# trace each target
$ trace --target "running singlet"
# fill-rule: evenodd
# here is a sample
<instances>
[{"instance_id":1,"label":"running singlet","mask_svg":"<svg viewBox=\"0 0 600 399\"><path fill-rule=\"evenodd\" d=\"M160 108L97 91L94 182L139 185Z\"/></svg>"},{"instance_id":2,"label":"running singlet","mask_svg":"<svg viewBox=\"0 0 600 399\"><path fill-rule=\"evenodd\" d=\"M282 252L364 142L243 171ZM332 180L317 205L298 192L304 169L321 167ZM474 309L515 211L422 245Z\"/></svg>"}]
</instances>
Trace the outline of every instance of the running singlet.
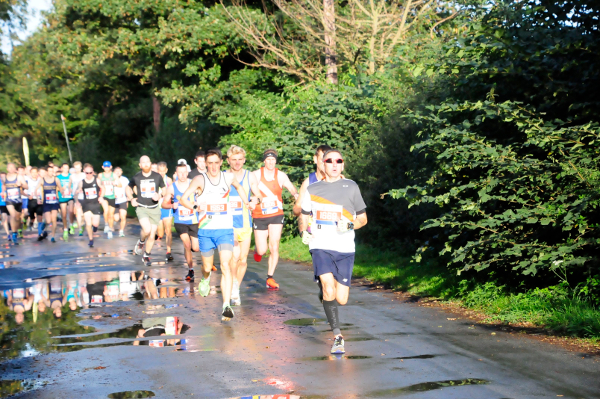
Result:
<instances>
[{"instance_id":1,"label":"running singlet","mask_svg":"<svg viewBox=\"0 0 600 399\"><path fill-rule=\"evenodd\" d=\"M250 211L245 205L235 187L231 186L230 190L231 190L229 197L229 204L230 212L233 216L233 228L250 228L252 225L252 220ZM250 171L244 169L244 175L240 183L246 192L247 194L247 201L250 201L250 195L251 191L250 186Z\"/></svg>"},{"instance_id":2,"label":"running singlet","mask_svg":"<svg viewBox=\"0 0 600 399\"><path fill-rule=\"evenodd\" d=\"M73 193L72 188L70 184L70 173L66 176L65 176L61 174L56 177L58 178L62 188L64 191L64 195L62 194L62 190L58 190L58 195L59 201L67 201L73 198Z\"/></svg>"},{"instance_id":3,"label":"running singlet","mask_svg":"<svg viewBox=\"0 0 600 399\"><path fill-rule=\"evenodd\" d=\"M73 194L77 191L79 187L79 183L85 178L85 173L81 172L82 173L75 174L71 174L72 188L71 187ZM78 195L78 199L81 200L84 198L83 193L79 193Z\"/></svg>"},{"instance_id":4,"label":"running singlet","mask_svg":"<svg viewBox=\"0 0 600 399\"><path fill-rule=\"evenodd\" d=\"M174 203L179 203L178 209L173 209L174 217L174 223L179 224L184 224L189 225L198 223L198 213L185 207L179 202L183 194L187 189L191 183L189 178L183 190L179 190L177 182L173 184L174 196ZM190 194L189 200L193 203L195 202L194 198L195 194Z\"/></svg>"},{"instance_id":5,"label":"running singlet","mask_svg":"<svg viewBox=\"0 0 600 399\"><path fill-rule=\"evenodd\" d=\"M128 201L127 200L127 199L125 191L125 187L129 184L129 179L123 176L119 178L121 182L121 187L115 186L114 189L115 200L115 204L120 204Z\"/></svg>"},{"instance_id":6,"label":"running singlet","mask_svg":"<svg viewBox=\"0 0 600 399\"><path fill-rule=\"evenodd\" d=\"M113 183L114 181L114 177L113 172L111 172L110 177L106 177L106 173L102 173L102 177L101 179L104 189L104 198L110 199L114 199L115 197L114 187Z\"/></svg>"},{"instance_id":7,"label":"running singlet","mask_svg":"<svg viewBox=\"0 0 600 399\"><path fill-rule=\"evenodd\" d=\"M365 213L366 207L358 186L353 180L341 179L335 182L320 181L309 186L302 203L302 215L309 215L312 211L314 222L310 233L314 236L309 245L310 250L317 249L330 250L345 253L355 253L354 230L350 230L342 233L337 231L337 221L348 222L353 222L358 214Z\"/></svg>"},{"instance_id":8,"label":"running singlet","mask_svg":"<svg viewBox=\"0 0 600 399\"><path fill-rule=\"evenodd\" d=\"M35 180L34 180L29 176L25 175L27 176L24 177L28 187L29 188L25 190L24 188L23 192L22 199L28 199L29 195L33 192L31 190L35 188Z\"/></svg>"},{"instance_id":9,"label":"running singlet","mask_svg":"<svg viewBox=\"0 0 600 399\"><path fill-rule=\"evenodd\" d=\"M5 182L6 193L6 197L5 201L7 205L20 204L21 202L21 190L20 185L18 182L18 175L15 175L14 180L9 180L7 175Z\"/></svg>"},{"instance_id":10,"label":"running singlet","mask_svg":"<svg viewBox=\"0 0 600 399\"><path fill-rule=\"evenodd\" d=\"M58 202L57 191L57 185L54 179L54 177L52 181L53 182L48 183L44 178L43 183L43 200L45 204L57 204Z\"/></svg>"},{"instance_id":11,"label":"running singlet","mask_svg":"<svg viewBox=\"0 0 600 399\"><path fill-rule=\"evenodd\" d=\"M130 180L129 185L132 189L137 186L137 200L140 205L153 208L158 205L158 201L154 201L152 197L154 193L158 193L160 189L165 187L164 181L159 173L151 171L148 176L144 176L142 171L140 171Z\"/></svg>"},{"instance_id":12,"label":"running singlet","mask_svg":"<svg viewBox=\"0 0 600 399\"><path fill-rule=\"evenodd\" d=\"M319 181L318 177L317 176L316 172L311 172L309 175L309 185L313 184Z\"/></svg>"},{"instance_id":13,"label":"running singlet","mask_svg":"<svg viewBox=\"0 0 600 399\"><path fill-rule=\"evenodd\" d=\"M263 197L260 204L260 207L256 207L252 216L255 218L266 218L276 216L283 215L282 189L279 185L278 178L278 168L275 169L274 178L272 181L267 181L264 175L264 167L260 169L261 173L259 184L259 189Z\"/></svg>"},{"instance_id":14,"label":"running singlet","mask_svg":"<svg viewBox=\"0 0 600 399\"><path fill-rule=\"evenodd\" d=\"M200 217L199 226L200 229L233 229L233 218L229 211L229 200L230 188L226 181L225 172L220 172L218 183L214 186L206 174L202 174L205 180L204 186L204 190L199 198L199 202L206 202L206 210L200 212L199 217Z\"/></svg>"},{"instance_id":15,"label":"running singlet","mask_svg":"<svg viewBox=\"0 0 600 399\"><path fill-rule=\"evenodd\" d=\"M82 192L83 198L81 202L86 205L89 204L98 203L99 188L97 183L97 179L95 177L92 182L88 183L85 179L82 182Z\"/></svg>"}]
</instances>

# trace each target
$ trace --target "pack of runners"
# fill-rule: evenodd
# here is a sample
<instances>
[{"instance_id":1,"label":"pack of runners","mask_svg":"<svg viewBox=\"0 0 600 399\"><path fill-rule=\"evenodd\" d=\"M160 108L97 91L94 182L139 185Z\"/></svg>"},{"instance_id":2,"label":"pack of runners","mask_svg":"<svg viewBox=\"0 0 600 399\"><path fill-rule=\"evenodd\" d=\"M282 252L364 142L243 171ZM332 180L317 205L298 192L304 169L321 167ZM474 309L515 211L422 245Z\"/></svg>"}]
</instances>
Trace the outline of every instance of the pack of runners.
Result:
<instances>
[{"instance_id":1,"label":"pack of runners","mask_svg":"<svg viewBox=\"0 0 600 399\"><path fill-rule=\"evenodd\" d=\"M232 145L225 154L229 168L223 170L223 156L220 150L198 151L194 159L195 167L191 168L184 159L179 160L171 178L166 162L153 163L147 155L139 159L139 171L130 179L125 177L121 168L113 166L109 160L104 162L100 173L96 174L92 165L79 163L21 168L10 162L5 174L0 174L0 202L1 220L8 240L18 246L23 229L37 229L39 242L49 237L54 243L60 213L63 242L77 233L82 236L85 230L91 247L103 215L106 238L111 240L117 224L120 237L124 237L129 203L134 208L141 228L134 250L146 265L151 266L152 251L156 239L164 239L166 246L165 261L172 261L173 227L183 246L188 281L195 282L194 252L200 252L201 267L198 291L203 298L209 295L211 273L216 270L214 255L218 252L221 272L222 320L231 320L234 316L233 307L241 305L240 286L244 279L252 237L255 241L254 261L259 262L269 250L265 282L267 289L278 290L279 286L274 277L279 259L279 246L285 221L283 191L287 189L294 199L293 212L297 218L302 242L308 246L313 260L314 276L319 288L319 296L334 336L334 343L330 353L344 353L344 341L340 329L338 306L347 304L354 260L354 231L367 224L366 207L357 184L343 176L344 160L340 152L326 145L318 146L313 159L317 169L307 177L298 191L287 175L277 168L278 152L274 149L266 149L262 156L263 166L256 171L245 170L246 152L242 147Z\"/></svg>"}]
</instances>

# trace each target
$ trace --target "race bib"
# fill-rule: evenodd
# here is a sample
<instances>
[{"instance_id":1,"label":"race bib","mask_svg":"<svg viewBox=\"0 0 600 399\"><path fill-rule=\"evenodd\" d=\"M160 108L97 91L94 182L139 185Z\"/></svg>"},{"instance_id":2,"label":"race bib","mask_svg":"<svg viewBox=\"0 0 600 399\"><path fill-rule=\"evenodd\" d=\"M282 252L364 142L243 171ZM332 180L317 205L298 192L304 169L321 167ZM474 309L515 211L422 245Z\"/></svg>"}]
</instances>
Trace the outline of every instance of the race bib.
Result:
<instances>
[{"instance_id":1,"label":"race bib","mask_svg":"<svg viewBox=\"0 0 600 399\"><path fill-rule=\"evenodd\" d=\"M103 301L103 296L101 295L92 295L91 299L91 303L102 303Z\"/></svg>"},{"instance_id":2,"label":"race bib","mask_svg":"<svg viewBox=\"0 0 600 399\"><path fill-rule=\"evenodd\" d=\"M96 187L95 187L84 188L85 196L88 199L96 199L98 196L97 192Z\"/></svg>"},{"instance_id":3,"label":"race bib","mask_svg":"<svg viewBox=\"0 0 600 399\"><path fill-rule=\"evenodd\" d=\"M104 195L106 196L110 196L113 195L114 191L113 182L111 181L103 181L103 183L105 191Z\"/></svg>"},{"instance_id":4,"label":"race bib","mask_svg":"<svg viewBox=\"0 0 600 399\"><path fill-rule=\"evenodd\" d=\"M262 198L261 203L261 210L263 215L267 215L277 213L279 210L278 202L278 198L275 196L270 196Z\"/></svg>"},{"instance_id":5,"label":"race bib","mask_svg":"<svg viewBox=\"0 0 600 399\"><path fill-rule=\"evenodd\" d=\"M53 204L57 203L57 197L55 192L45 193L45 202L48 204Z\"/></svg>"},{"instance_id":6,"label":"race bib","mask_svg":"<svg viewBox=\"0 0 600 399\"><path fill-rule=\"evenodd\" d=\"M177 335L177 330L178 318L176 317L167 317L166 320L165 331L166 335Z\"/></svg>"},{"instance_id":7,"label":"race bib","mask_svg":"<svg viewBox=\"0 0 600 399\"><path fill-rule=\"evenodd\" d=\"M230 197L229 198L229 208L232 215L242 215L243 213L243 203L240 196L232 196Z\"/></svg>"},{"instance_id":8,"label":"race bib","mask_svg":"<svg viewBox=\"0 0 600 399\"><path fill-rule=\"evenodd\" d=\"M221 215L227 215L228 211L228 198L220 198L218 199L214 199L207 204L206 214L210 216Z\"/></svg>"},{"instance_id":9,"label":"race bib","mask_svg":"<svg viewBox=\"0 0 600 399\"><path fill-rule=\"evenodd\" d=\"M64 187L63 193L64 191L63 197L67 198L72 196L71 193L71 189L68 187Z\"/></svg>"},{"instance_id":10,"label":"race bib","mask_svg":"<svg viewBox=\"0 0 600 399\"><path fill-rule=\"evenodd\" d=\"M0 192L0 197L2 202L5 202L6 200L6 194L4 192Z\"/></svg>"},{"instance_id":11,"label":"race bib","mask_svg":"<svg viewBox=\"0 0 600 399\"><path fill-rule=\"evenodd\" d=\"M331 226L331 225L335 226L337 221L341 220L342 216L343 208L341 205L325 204L319 204L316 210L315 221L318 227L319 226L327 225Z\"/></svg>"},{"instance_id":12,"label":"race bib","mask_svg":"<svg viewBox=\"0 0 600 399\"><path fill-rule=\"evenodd\" d=\"M154 180L141 180L140 183L141 192L141 196L144 198L152 198L156 191L156 186Z\"/></svg>"},{"instance_id":13,"label":"race bib","mask_svg":"<svg viewBox=\"0 0 600 399\"><path fill-rule=\"evenodd\" d=\"M164 347L164 340L150 340L149 342L149 346L152 347Z\"/></svg>"},{"instance_id":14,"label":"race bib","mask_svg":"<svg viewBox=\"0 0 600 399\"><path fill-rule=\"evenodd\" d=\"M193 216L193 211L181 205L180 204L177 210L179 220L184 221L192 220Z\"/></svg>"},{"instance_id":15,"label":"race bib","mask_svg":"<svg viewBox=\"0 0 600 399\"><path fill-rule=\"evenodd\" d=\"M7 188L6 192L9 200L18 200L20 197L20 189L18 188Z\"/></svg>"}]
</instances>

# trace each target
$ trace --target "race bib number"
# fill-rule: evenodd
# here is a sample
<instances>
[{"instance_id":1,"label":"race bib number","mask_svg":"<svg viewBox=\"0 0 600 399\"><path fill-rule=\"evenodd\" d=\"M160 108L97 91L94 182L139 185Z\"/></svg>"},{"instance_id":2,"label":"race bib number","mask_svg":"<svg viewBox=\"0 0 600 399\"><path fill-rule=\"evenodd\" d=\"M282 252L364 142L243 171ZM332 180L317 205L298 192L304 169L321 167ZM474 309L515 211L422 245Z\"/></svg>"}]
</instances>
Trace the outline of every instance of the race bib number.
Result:
<instances>
[{"instance_id":1,"label":"race bib number","mask_svg":"<svg viewBox=\"0 0 600 399\"><path fill-rule=\"evenodd\" d=\"M243 213L243 203L240 196L233 196L229 198L229 207L232 215L242 215Z\"/></svg>"},{"instance_id":2,"label":"race bib number","mask_svg":"<svg viewBox=\"0 0 600 399\"><path fill-rule=\"evenodd\" d=\"M228 211L228 198L221 198L219 199L213 200L207 204L206 214L210 216L223 215L227 215Z\"/></svg>"},{"instance_id":3,"label":"race bib number","mask_svg":"<svg viewBox=\"0 0 600 399\"><path fill-rule=\"evenodd\" d=\"M267 215L277 213L279 210L278 202L279 202L277 197L275 196L270 196L262 198L261 203L261 210L263 215Z\"/></svg>"},{"instance_id":4,"label":"race bib number","mask_svg":"<svg viewBox=\"0 0 600 399\"><path fill-rule=\"evenodd\" d=\"M70 188L66 187L65 187L63 191L64 193L63 195L65 198L72 197Z\"/></svg>"},{"instance_id":5,"label":"race bib number","mask_svg":"<svg viewBox=\"0 0 600 399\"><path fill-rule=\"evenodd\" d=\"M116 190L115 194L116 198L121 199L125 197L125 194L123 190Z\"/></svg>"},{"instance_id":6,"label":"race bib number","mask_svg":"<svg viewBox=\"0 0 600 399\"><path fill-rule=\"evenodd\" d=\"M20 192L19 188L8 188L6 192L9 200L18 200L20 197Z\"/></svg>"},{"instance_id":7,"label":"race bib number","mask_svg":"<svg viewBox=\"0 0 600 399\"><path fill-rule=\"evenodd\" d=\"M177 212L179 220L183 221L192 220L193 215L193 211L187 208L186 208L180 204L178 208L177 207Z\"/></svg>"},{"instance_id":8,"label":"race bib number","mask_svg":"<svg viewBox=\"0 0 600 399\"><path fill-rule=\"evenodd\" d=\"M2 202L5 202L6 200L6 194L4 192L0 192L0 197Z\"/></svg>"},{"instance_id":9,"label":"race bib number","mask_svg":"<svg viewBox=\"0 0 600 399\"><path fill-rule=\"evenodd\" d=\"M96 199L98 196L97 192L96 187L91 187L89 188L84 188L85 196L88 199Z\"/></svg>"},{"instance_id":10,"label":"race bib number","mask_svg":"<svg viewBox=\"0 0 600 399\"><path fill-rule=\"evenodd\" d=\"M177 335L177 330L178 318L176 317L167 317L166 320L165 331L166 335Z\"/></svg>"},{"instance_id":11,"label":"race bib number","mask_svg":"<svg viewBox=\"0 0 600 399\"><path fill-rule=\"evenodd\" d=\"M53 204L57 203L57 197L55 192L45 193L45 202L48 204Z\"/></svg>"},{"instance_id":12,"label":"race bib number","mask_svg":"<svg viewBox=\"0 0 600 399\"><path fill-rule=\"evenodd\" d=\"M109 196L113 195L114 191L113 182L111 181L103 181L103 183L105 191L105 196Z\"/></svg>"},{"instance_id":13,"label":"race bib number","mask_svg":"<svg viewBox=\"0 0 600 399\"><path fill-rule=\"evenodd\" d=\"M101 295L92 295L91 299L91 303L102 303L103 301L103 296Z\"/></svg>"},{"instance_id":14,"label":"race bib number","mask_svg":"<svg viewBox=\"0 0 600 399\"><path fill-rule=\"evenodd\" d=\"M141 196L144 198L152 198L156 191L156 186L154 180L141 180L140 182Z\"/></svg>"},{"instance_id":15,"label":"race bib number","mask_svg":"<svg viewBox=\"0 0 600 399\"><path fill-rule=\"evenodd\" d=\"M164 347L164 340L150 340L149 342L149 346L152 347Z\"/></svg>"},{"instance_id":16,"label":"race bib number","mask_svg":"<svg viewBox=\"0 0 600 399\"><path fill-rule=\"evenodd\" d=\"M335 226L337 221L341 220L343 209L342 205L324 204L319 204L316 210L315 220L317 225L331 225Z\"/></svg>"}]
</instances>

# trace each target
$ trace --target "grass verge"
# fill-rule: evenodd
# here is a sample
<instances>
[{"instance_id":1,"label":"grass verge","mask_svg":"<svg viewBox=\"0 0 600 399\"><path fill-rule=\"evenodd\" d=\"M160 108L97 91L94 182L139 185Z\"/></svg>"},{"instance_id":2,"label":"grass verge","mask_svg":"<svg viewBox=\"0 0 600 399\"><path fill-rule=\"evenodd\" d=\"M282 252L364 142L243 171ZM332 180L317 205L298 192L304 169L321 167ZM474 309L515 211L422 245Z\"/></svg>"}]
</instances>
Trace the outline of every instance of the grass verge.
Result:
<instances>
[{"instance_id":1,"label":"grass verge","mask_svg":"<svg viewBox=\"0 0 600 399\"><path fill-rule=\"evenodd\" d=\"M555 287L539 288L521 293L509 293L506 286L499 286L492 282L482 284L462 279L452 275L447 268L438 264L435 260L425 260L420 263L410 262L412 257L363 245L357 245L354 275L396 290L404 291L417 296L431 296L444 300L458 301L461 306L483 313L487 316L486 321L513 324L521 324L549 329L557 334L591 339L592 344L600 342L600 310L594 304L575 296L563 287ZM303 262L312 262L307 246L303 245L299 236L282 241L280 248L280 258Z\"/></svg>"}]
</instances>

